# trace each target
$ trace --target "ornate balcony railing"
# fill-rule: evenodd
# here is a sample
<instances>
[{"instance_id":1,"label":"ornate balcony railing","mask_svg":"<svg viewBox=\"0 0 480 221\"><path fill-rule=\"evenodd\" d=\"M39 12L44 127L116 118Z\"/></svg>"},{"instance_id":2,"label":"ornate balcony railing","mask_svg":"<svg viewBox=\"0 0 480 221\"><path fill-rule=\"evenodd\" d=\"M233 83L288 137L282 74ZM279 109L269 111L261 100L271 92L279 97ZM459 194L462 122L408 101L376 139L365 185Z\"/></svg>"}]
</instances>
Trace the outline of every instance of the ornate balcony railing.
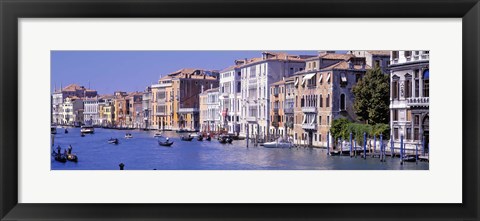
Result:
<instances>
[{"instance_id":1,"label":"ornate balcony railing","mask_svg":"<svg viewBox=\"0 0 480 221\"><path fill-rule=\"evenodd\" d=\"M316 107L302 107L302 112L307 113L315 113L316 111Z\"/></svg>"},{"instance_id":2,"label":"ornate balcony railing","mask_svg":"<svg viewBox=\"0 0 480 221\"><path fill-rule=\"evenodd\" d=\"M246 119L247 121L252 122L256 122L257 121L257 117L253 116L247 116Z\"/></svg>"},{"instance_id":3,"label":"ornate balcony railing","mask_svg":"<svg viewBox=\"0 0 480 221\"><path fill-rule=\"evenodd\" d=\"M429 105L429 97L410 97L412 98L407 98L407 105L410 106L423 106L428 107Z\"/></svg>"},{"instance_id":4,"label":"ornate balcony railing","mask_svg":"<svg viewBox=\"0 0 480 221\"><path fill-rule=\"evenodd\" d=\"M180 108L178 112L181 113L186 113L199 112L199 109L197 108Z\"/></svg>"},{"instance_id":5,"label":"ornate balcony railing","mask_svg":"<svg viewBox=\"0 0 480 221\"><path fill-rule=\"evenodd\" d=\"M317 124L315 123L304 123L303 125L302 123L302 128L306 130L316 130L317 128Z\"/></svg>"}]
</instances>

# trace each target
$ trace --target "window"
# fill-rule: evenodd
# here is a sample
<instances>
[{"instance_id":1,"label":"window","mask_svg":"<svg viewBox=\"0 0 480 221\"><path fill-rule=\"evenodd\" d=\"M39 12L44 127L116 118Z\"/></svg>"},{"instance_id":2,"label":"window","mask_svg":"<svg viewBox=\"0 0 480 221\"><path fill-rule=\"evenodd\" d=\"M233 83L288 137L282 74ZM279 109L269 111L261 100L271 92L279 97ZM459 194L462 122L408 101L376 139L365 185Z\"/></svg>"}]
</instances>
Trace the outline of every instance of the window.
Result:
<instances>
[{"instance_id":1,"label":"window","mask_svg":"<svg viewBox=\"0 0 480 221\"><path fill-rule=\"evenodd\" d=\"M420 140L419 135L419 128L414 128L414 140Z\"/></svg>"},{"instance_id":2,"label":"window","mask_svg":"<svg viewBox=\"0 0 480 221\"><path fill-rule=\"evenodd\" d=\"M411 140L411 128L407 128L406 131L406 138L407 140Z\"/></svg>"},{"instance_id":3,"label":"window","mask_svg":"<svg viewBox=\"0 0 480 221\"><path fill-rule=\"evenodd\" d=\"M415 70L415 75L414 73L415 81L415 92L414 97L419 97L419 70Z\"/></svg>"},{"instance_id":4,"label":"window","mask_svg":"<svg viewBox=\"0 0 480 221\"><path fill-rule=\"evenodd\" d=\"M394 128L394 139L399 139L399 129L398 128Z\"/></svg>"},{"instance_id":5,"label":"window","mask_svg":"<svg viewBox=\"0 0 480 221\"><path fill-rule=\"evenodd\" d=\"M326 98L326 107L329 107L330 103L330 95L328 94Z\"/></svg>"},{"instance_id":6,"label":"window","mask_svg":"<svg viewBox=\"0 0 480 221\"><path fill-rule=\"evenodd\" d=\"M411 57L411 51L404 51L404 56L407 58Z\"/></svg>"},{"instance_id":7,"label":"window","mask_svg":"<svg viewBox=\"0 0 480 221\"><path fill-rule=\"evenodd\" d=\"M322 125L322 116L319 116L319 125Z\"/></svg>"},{"instance_id":8,"label":"window","mask_svg":"<svg viewBox=\"0 0 480 221\"><path fill-rule=\"evenodd\" d=\"M327 116L327 122L326 122L328 126L330 123L330 116Z\"/></svg>"},{"instance_id":9,"label":"window","mask_svg":"<svg viewBox=\"0 0 480 221\"><path fill-rule=\"evenodd\" d=\"M419 126L419 115L415 115L414 118L414 124L415 126Z\"/></svg>"},{"instance_id":10,"label":"window","mask_svg":"<svg viewBox=\"0 0 480 221\"><path fill-rule=\"evenodd\" d=\"M396 109L394 109L392 113L393 117L393 121L398 121L398 110Z\"/></svg>"},{"instance_id":11,"label":"window","mask_svg":"<svg viewBox=\"0 0 480 221\"><path fill-rule=\"evenodd\" d=\"M392 51L392 60L397 60L399 57L399 52L397 51Z\"/></svg>"},{"instance_id":12,"label":"window","mask_svg":"<svg viewBox=\"0 0 480 221\"><path fill-rule=\"evenodd\" d=\"M411 110L407 110L406 113L406 118L409 123L411 120Z\"/></svg>"},{"instance_id":13,"label":"window","mask_svg":"<svg viewBox=\"0 0 480 221\"><path fill-rule=\"evenodd\" d=\"M399 98L398 95L398 79L393 79L392 84L392 97L393 99L397 99Z\"/></svg>"},{"instance_id":14,"label":"window","mask_svg":"<svg viewBox=\"0 0 480 221\"><path fill-rule=\"evenodd\" d=\"M323 99L322 94L320 94L319 99L319 107L323 107Z\"/></svg>"},{"instance_id":15,"label":"window","mask_svg":"<svg viewBox=\"0 0 480 221\"><path fill-rule=\"evenodd\" d=\"M423 97L429 97L429 71L428 69L424 71L423 76Z\"/></svg>"},{"instance_id":16,"label":"window","mask_svg":"<svg viewBox=\"0 0 480 221\"><path fill-rule=\"evenodd\" d=\"M346 109L345 104L346 100L345 102L345 94L341 94L340 101L340 109L341 111Z\"/></svg>"},{"instance_id":17,"label":"window","mask_svg":"<svg viewBox=\"0 0 480 221\"><path fill-rule=\"evenodd\" d=\"M375 66L376 68L380 67L380 61L379 60L375 60Z\"/></svg>"},{"instance_id":18,"label":"window","mask_svg":"<svg viewBox=\"0 0 480 221\"><path fill-rule=\"evenodd\" d=\"M355 81L357 84L358 82L361 78L361 75L360 74L356 74L355 77L356 80Z\"/></svg>"},{"instance_id":19,"label":"window","mask_svg":"<svg viewBox=\"0 0 480 221\"><path fill-rule=\"evenodd\" d=\"M411 76L407 75L406 77L405 84L405 98L410 98L411 96Z\"/></svg>"}]
</instances>

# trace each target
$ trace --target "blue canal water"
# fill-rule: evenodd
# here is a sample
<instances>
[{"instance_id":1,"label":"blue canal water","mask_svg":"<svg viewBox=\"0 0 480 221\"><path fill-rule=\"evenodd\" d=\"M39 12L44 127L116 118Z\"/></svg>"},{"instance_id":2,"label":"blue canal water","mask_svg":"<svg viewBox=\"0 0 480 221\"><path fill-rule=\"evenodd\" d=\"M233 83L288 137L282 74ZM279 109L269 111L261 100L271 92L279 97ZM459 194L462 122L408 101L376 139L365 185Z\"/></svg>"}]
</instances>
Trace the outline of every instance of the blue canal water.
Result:
<instances>
[{"instance_id":1,"label":"blue canal water","mask_svg":"<svg viewBox=\"0 0 480 221\"><path fill-rule=\"evenodd\" d=\"M364 159L360 157L354 158L347 156L327 156L326 149L312 148L265 148L261 146L246 148L246 140L236 140L231 144L220 144L217 140L207 141L199 141L195 139L189 142L180 140L181 134L169 131L163 132L164 135L169 137L175 143L170 147L159 146L153 131L142 131L134 130L130 131L95 128L95 134L88 134L84 137L80 137L80 128L69 128L69 133L65 135L63 129L59 129L54 139L54 147L61 146L62 150L70 145L73 147L73 153L78 156L78 162L69 162L63 163L55 161L51 156L51 170L118 170L120 162L125 165L125 170L250 170L429 170L428 162L420 162L416 163L408 162L401 166L399 158L393 158L387 157L387 161L382 163L378 158L370 158ZM119 145L107 144L109 138L119 138ZM132 139L123 138L128 131L133 135Z\"/></svg>"}]
</instances>

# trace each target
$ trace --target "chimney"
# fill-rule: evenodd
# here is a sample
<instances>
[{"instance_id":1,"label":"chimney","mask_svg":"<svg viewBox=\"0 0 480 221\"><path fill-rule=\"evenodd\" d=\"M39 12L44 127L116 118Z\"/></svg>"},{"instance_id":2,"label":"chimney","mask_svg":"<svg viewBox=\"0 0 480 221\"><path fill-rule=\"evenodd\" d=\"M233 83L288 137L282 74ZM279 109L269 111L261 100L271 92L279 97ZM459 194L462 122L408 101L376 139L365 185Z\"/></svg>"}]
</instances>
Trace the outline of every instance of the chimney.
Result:
<instances>
[{"instance_id":1,"label":"chimney","mask_svg":"<svg viewBox=\"0 0 480 221\"><path fill-rule=\"evenodd\" d=\"M201 85L201 93L205 92L204 91L204 87L205 86Z\"/></svg>"},{"instance_id":2,"label":"chimney","mask_svg":"<svg viewBox=\"0 0 480 221\"><path fill-rule=\"evenodd\" d=\"M211 90L213 88L213 84L211 82L210 87Z\"/></svg>"}]
</instances>

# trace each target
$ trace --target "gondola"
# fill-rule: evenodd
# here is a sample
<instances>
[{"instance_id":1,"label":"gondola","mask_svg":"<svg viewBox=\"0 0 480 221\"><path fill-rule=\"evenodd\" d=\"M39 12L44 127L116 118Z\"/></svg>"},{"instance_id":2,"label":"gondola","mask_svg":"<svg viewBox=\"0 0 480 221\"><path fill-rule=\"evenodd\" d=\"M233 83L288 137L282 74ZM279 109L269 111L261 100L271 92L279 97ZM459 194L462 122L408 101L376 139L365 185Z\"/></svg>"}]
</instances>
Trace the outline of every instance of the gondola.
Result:
<instances>
[{"instance_id":1,"label":"gondola","mask_svg":"<svg viewBox=\"0 0 480 221\"><path fill-rule=\"evenodd\" d=\"M414 156L407 156L403 158L403 161L406 162L416 162L416 157Z\"/></svg>"},{"instance_id":2,"label":"gondola","mask_svg":"<svg viewBox=\"0 0 480 221\"><path fill-rule=\"evenodd\" d=\"M158 144L161 146L170 146L175 142L167 140L161 141L159 139Z\"/></svg>"},{"instance_id":3,"label":"gondola","mask_svg":"<svg viewBox=\"0 0 480 221\"><path fill-rule=\"evenodd\" d=\"M184 141L192 141L193 139L193 137L181 137L181 140Z\"/></svg>"},{"instance_id":4,"label":"gondola","mask_svg":"<svg viewBox=\"0 0 480 221\"><path fill-rule=\"evenodd\" d=\"M81 137L85 137L85 134L83 133L81 133Z\"/></svg>"},{"instance_id":5,"label":"gondola","mask_svg":"<svg viewBox=\"0 0 480 221\"><path fill-rule=\"evenodd\" d=\"M201 135L197 137L197 141L203 141L203 136Z\"/></svg>"},{"instance_id":6,"label":"gondola","mask_svg":"<svg viewBox=\"0 0 480 221\"><path fill-rule=\"evenodd\" d=\"M65 163L67 160L67 158L65 156L60 154L60 155L55 156L54 159L59 162Z\"/></svg>"},{"instance_id":7,"label":"gondola","mask_svg":"<svg viewBox=\"0 0 480 221\"><path fill-rule=\"evenodd\" d=\"M117 138L112 138L108 140L108 143L111 144L118 144L119 142Z\"/></svg>"},{"instance_id":8,"label":"gondola","mask_svg":"<svg viewBox=\"0 0 480 221\"><path fill-rule=\"evenodd\" d=\"M125 139L129 139L133 138L132 134L130 133L126 133L125 138Z\"/></svg>"},{"instance_id":9,"label":"gondola","mask_svg":"<svg viewBox=\"0 0 480 221\"><path fill-rule=\"evenodd\" d=\"M66 160L67 159L69 161L78 162L78 157L74 154L67 154Z\"/></svg>"},{"instance_id":10,"label":"gondola","mask_svg":"<svg viewBox=\"0 0 480 221\"><path fill-rule=\"evenodd\" d=\"M65 134L68 134L69 131L66 129L64 131Z\"/></svg>"},{"instance_id":11,"label":"gondola","mask_svg":"<svg viewBox=\"0 0 480 221\"><path fill-rule=\"evenodd\" d=\"M207 141L211 141L211 137L209 136L207 136L206 139Z\"/></svg>"}]
</instances>

